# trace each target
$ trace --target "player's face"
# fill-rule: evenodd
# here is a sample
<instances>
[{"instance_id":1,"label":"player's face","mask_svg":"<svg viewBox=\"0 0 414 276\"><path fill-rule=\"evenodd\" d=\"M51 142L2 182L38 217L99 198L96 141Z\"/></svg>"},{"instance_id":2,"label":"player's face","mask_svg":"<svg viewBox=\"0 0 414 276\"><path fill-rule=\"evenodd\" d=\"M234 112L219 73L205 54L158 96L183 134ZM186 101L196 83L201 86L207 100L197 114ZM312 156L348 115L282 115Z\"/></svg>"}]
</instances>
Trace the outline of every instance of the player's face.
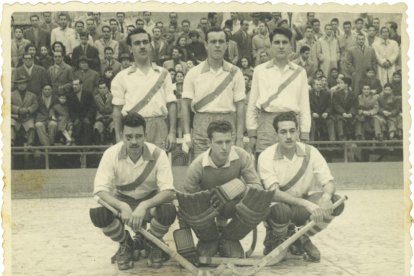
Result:
<instances>
[{"instance_id":1,"label":"player's face","mask_svg":"<svg viewBox=\"0 0 414 276\"><path fill-rule=\"evenodd\" d=\"M145 132L143 126L135 127L124 126L123 131L123 141L127 148L127 151L131 153L138 153L142 148L144 144L145 136Z\"/></svg>"},{"instance_id":2,"label":"player's face","mask_svg":"<svg viewBox=\"0 0 414 276\"><path fill-rule=\"evenodd\" d=\"M272 56L280 59L284 59L287 58L287 57L290 52L291 47L289 39L285 35L277 34L273 36L273 38L271 48Z\"/></svg>"},{"instance_id":3,"label":"player's face","mask_svg":"<svg viewBox=\"0 0 414 276\"><path fill-rule=\"evenodd\" d=\"M226 41L226 37L224 31L220 31L222 32L210 32L208 35L208 44L207 46L208 56L214 59L218 60L223 58L227 45Z\"/></svg>"},{"instance_id":4,"label":"player's face","mask_svg":"<svg viewBox=\"0 0 414 276\"><path fill-rule=\"evenodd\" d=\"M151 52L151 47L149 39L148 34L144 33L139 33L131 36L131 46L130 46L135 59L138 60L145 60L149 58L150 50Z\"/></svg>"},{"instance_id":5,"label":"player's face","mask_svg":"<svg viewBox=\"0 0 414 276\"><path fill-rule=\"evenodd\" d=\"M299 136L299 132L295 124L295 122L291 121L280 121L282 122L278 122L278 128L277 135L279 143L284 149L291 149L295 147Z\"/></svg>"},{"instance_id":6,"label":"player's face","mask_svg":"<svg viewBox=\"0 0 414 276\"><path fill-rule=\"evenodd\" d=\"M214 132L212 135L212 139L209 141L211 149L211 158L214 160L221 161L219 162L223 163L228 159L230 152L231 147L233 143L232 140L232 136L231 132L223 133L218 132Z\"/></svg>"}]
</instances>

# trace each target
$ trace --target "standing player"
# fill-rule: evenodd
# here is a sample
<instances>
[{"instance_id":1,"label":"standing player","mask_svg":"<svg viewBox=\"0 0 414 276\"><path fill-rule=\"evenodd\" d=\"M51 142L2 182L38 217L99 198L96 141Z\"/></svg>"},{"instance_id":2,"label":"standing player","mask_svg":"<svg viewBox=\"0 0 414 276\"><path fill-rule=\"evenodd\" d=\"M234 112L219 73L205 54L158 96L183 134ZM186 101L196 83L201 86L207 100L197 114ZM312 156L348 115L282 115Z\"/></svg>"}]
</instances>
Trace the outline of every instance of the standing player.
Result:
<instances>
[{"instance_id":1,"label":"standing player","mask_svg":"<svg viewBox=\"0 0 414 276\"><path fill-rule=\"evenodd\" d=\"M145 30L138 28L127 35L127 42L134 56L134 63L128 68L123 70L115 76L111 84L111 90L113 97L112 102L114 106L113 112L113 116L115 128L116 140L120 142L122 130L121 118L128 113L139 113L145 118L147 127L146 140L168 151L172 149L176 142L176 98L173 92L173 88L171 78L167 70L154 64L151 64L150 58L151 52L151 37ZM166 121L168 115L168 126Z\"/></svg>"}]
</instances>

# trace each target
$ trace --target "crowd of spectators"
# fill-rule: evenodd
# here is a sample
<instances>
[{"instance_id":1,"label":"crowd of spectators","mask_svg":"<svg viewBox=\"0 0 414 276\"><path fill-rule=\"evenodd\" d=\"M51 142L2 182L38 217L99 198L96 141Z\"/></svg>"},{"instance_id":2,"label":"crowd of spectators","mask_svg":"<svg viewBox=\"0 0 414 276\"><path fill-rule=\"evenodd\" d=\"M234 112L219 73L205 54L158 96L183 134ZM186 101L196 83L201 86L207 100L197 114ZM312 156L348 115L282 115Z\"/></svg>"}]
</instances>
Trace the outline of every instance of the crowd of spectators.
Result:
<instances>
[{"instance_id":1,"label":"crowd of spectators","mask_svg":"<svg viewBox=\"0 0 414 276\"><path fill-rule=\"evenodd\" d=\"M291 22L291 13L284 19L281 12L265 13L252 13L248 18L233 12L229 20L220 20L218 13L200 13L199 23L195 26L176 12L170 12L168 22L156 20L150 11L139 13L133 22L127 22L125 12L114 12L112 18L104 22L99 12L89 12L79 18L71 18L68 12L56 13L46 12L30 15L30 26L12 25L11 51L12 83L11 109L12 117L12 146L18 139L28 145L53 145L57 143L85 145L114 143L114 126L112 120L112 104L111 81L120 71L129 67L134 61L126 40L127 34L136 28L144 28L151 36L151 61L168 69L174 84L174 93L179 101L183 92L183 82L187 72L206 58L205 38L208 28L219 27L226 33L227 45L225 60L240 67L244 76L247 98L249 94L254 67L271 59L269 34L277 27L290 28L293 34L290 60L306 69L310 89L310 104L312 121L311 140L327 140L402 139L402 82L400 66L401 38L398 34L398 25L395 21L381 22L380 18L363 14L354 21L339 22L338 18L333 18L328 22L321 22L313 12L307 12L307 22L298 26ZM177 136L182 136L179 109Z\"/></svg>"}]
</instances>

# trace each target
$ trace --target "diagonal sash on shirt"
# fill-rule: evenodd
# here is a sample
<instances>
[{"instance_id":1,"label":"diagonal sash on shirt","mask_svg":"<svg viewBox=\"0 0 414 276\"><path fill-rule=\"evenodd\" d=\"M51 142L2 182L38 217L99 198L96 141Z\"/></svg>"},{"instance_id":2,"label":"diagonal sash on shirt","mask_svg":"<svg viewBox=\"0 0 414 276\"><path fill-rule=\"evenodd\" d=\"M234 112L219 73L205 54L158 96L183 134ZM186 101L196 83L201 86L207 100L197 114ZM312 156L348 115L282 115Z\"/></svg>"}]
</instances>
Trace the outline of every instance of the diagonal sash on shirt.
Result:
<instances>
[{"instance_id":1,"label":"diagonal sash on shirt","mask_svg":"<svg viewBox=\"0 0 414 276\"><path fill-rule=\"evenodd\" d=\"M161 149L157 148L156 147L153 153L154 160L150 160L145 167L141 174L132 182L128 184L120 186L117 186L117 189L121 191L133 191L145 181L154 168L160 155L161 151Z\"/></svg>"},{"instance_id":2,"label":"diagonal sash on shirt","mask_svg":"<svg viewBox=\"0 0 414 276\"><path fill-rule=\"evenodd\" d=\"M128 111L128 113L133 112L138 113L144 106L148 104L155 95L157 93L164 83L165 79L167 75L168 74L166 70L163 70L161 74L159 76L157 80L146 95L132 108Z\"/></svg>"},{"instance_id":3,"label":"diagonal sash on shirt","mask_svg":"<svg viewBox=\"0 0 414 276\"><path fill-rule=\"evenodd\" d=\"M233 67L232 67L229 74L223 80L215 89L212 93L210 93L194 104L194 110L197 111L215 99L221 94L225 91L226 87L231 83L234 77L237 72L237 68Z\"/></svg>"},{"instance_id":4,"label":"diagonal sash on shirt","mask_svg":"<svg viewBox=\"0 0 414 276\"><path fill-rule=\"evenodd\" d=\"M261 105L262 109L264 109L268 107L272 101L276 99L283 90L299 75L302 70L302 68L300 67L298 67L289 78L286 79L278 88L277 92L271 96L270 96L268 100Z\"/></svg>"},{"instance_id":5,"label":"diagonal sash on shirt","mask_svg":"<svg viewBox=\"0 0 414 276\"><path fill-rule=\"evenodd\" d=\"M294 176L287 184L280 188L281 191L286 191L293 187L304 174L308 166L310 159L310 154L311 148L309 145L305 145L305 149L306 155L302 162L302 164L298 171Z\"/></svg>"}]
</instances>

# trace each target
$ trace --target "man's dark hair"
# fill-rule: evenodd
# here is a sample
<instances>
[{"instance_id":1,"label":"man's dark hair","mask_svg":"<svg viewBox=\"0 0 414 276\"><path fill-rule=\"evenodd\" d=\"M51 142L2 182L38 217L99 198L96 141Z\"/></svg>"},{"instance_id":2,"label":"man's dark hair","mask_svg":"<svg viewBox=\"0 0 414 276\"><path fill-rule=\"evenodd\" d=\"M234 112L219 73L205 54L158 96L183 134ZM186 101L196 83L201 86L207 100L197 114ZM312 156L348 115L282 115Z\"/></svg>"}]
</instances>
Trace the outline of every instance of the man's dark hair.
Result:
<instances>
[{"instance_id":1,"label":"man's dark hair","mask_svg":"<svg viewBox=\"0 0 414 276\"><path fill-rule=\"evenodd\" d=\"M391 29L392 29L396 32L398 27L397 23L393 21L390 21L386 23L389 24Z\"/></svg>"},{"instance_id":2,"label":"man's dark hair","mask_svg":"<svg viewBox=\"0 0 414 276\"><path fill-rule=\"evenodd\" d=\"M146 123L144 118L139 114L134 112L131 112L122 118L122 124L124 129L125 126L132 127L138 127L142 126L145 132L146 127Z\"/></svg>"},{"instance_id":3,"label":"man's dark hair","mask_svg":"<svg viewBox=\"0 0 414 276\"><path fill-rule=\"evenodd\" d=\"M33 20L31 19L35 17L39 20L40 19L38 15L36 14L30 16L30 20Z\"/></svg>"},{"instance_id":4,"label":"man's dark hair","mask_svg":"<svg viewBox=\"0 0 414 276\"><path fill-rule=\"evenodd\" d=\"M72 83L73 85L73 82L78 81L79 81L79 84L82 84L83 83L81 78L77 77L74 77L72 81Z\"/></svg>"},{"instance_id":5,"label":"man's dark hair","mask_svg":"<svg viewBox=\"0 0 414 276\"><path fill-rule=\"evenodd\" d=\"M74 25L75 27L79 24L82 24L84 27L85 25L83 21L77 20L79 21L76 21Z\"/></svg>"},{"instance_id":6,"label":"man's dark hair","mask_svg":"<svg viewBox=\"0 0 414 276\"><path fill-rule=\"evenodd\" d=\"M30 43L26 45L24 49L24 53L25 51L27 53L29 49L29 48L34 47L36 49L37 49L35 45Z\"/></svg>"},{"instance_id":7,"label":"man's dark hair","mask_svg":"<svg viewBox=\"0 0 414 276\"><path fill-rule=\"evenodd\" d=\"M387 88L387 87L391 88L392 91L392 85L391 84L387 82L387 83L384 84L383 89Z\"/></svg>"},{"instance_id":8,"label":"man's dark hair","mask_svg":"<svg viewBox=\"0 0 414 276\"><path fill-rule=\"evenodd\" d=\"M311 26L313 26L315 22L316 23L320 23L320 20L316 18L311 21Z\"/></svg>"},{"instance_id":9,"label":"man's dark hair","mask_svg":"<svg viewBox=\"0 0 414 276\"><path fill-rule=\"evenodd\" d=\"M103 84L108 88L106 81L103 79L99 79L98 86L98 87Z\"/></svg>"},{"instance_id":10,"label":"man's dark hair","mask_svg":"<svg viewBox=\"0 0 414 276\"><path fill-rule=\"evenodd\" d=\"M111 24L111 22L115 22L118 26L119 25L118 21L116 19L112 18L110 19L109 20L109 24Z\"/></svg>"},{"instance_id":11,"label":"man's dark hair","mask_svg":"<svg viewBox=\"0 0 414 276\"><path fill-rule=\"evenodd\" d=\"M184 53L183 52L181 48L177 46L175 46L171 48L171 56L174 50L177 50L181 55L182 57Z\"/></svg>"},{"instance_id":12,"label":"man's dark hair","mask_svg":"<svg viewBox=\"0 0 414 276\"><path fill-rule=\"evenodd\" d=\"M216 14L217 16L217 12L210 12L207 14L207 18L209 19L213 19Z\"/></svg>"},{"instance_id":13,"label":"man's dark hair","mask_svg":"<svg viewBox=\"0 0 414 276\"><path fill-rule=\"evenodd\" d=\"M339 24L339 22L338 18L333 18L332 17L331 22L335 22Z\"/></svg>"},{"instance_id":14,"label":"man's dark hair","mask_svg":"<svg viewBox=\"0 0 414 276\"><path fill-rule=\"evenodd\" d=\"M127 45L132 46L131 43L131 37L132 35L144 33L147 34L149 42L151 42L151 38L150 34L149 34L142 28L135 28L132 32L128 34L127 39L126 38Z\"/></svg>"},{"instance_id":15,"label":"man's dark hair","mask_svg":"<svg viewBox=\"0 0 414 276\"><path fill-rule=\"evenodd\" d=\"M284 121L291 121L295 123L296 129L298 126L298 122L297 117L295 112L283 112L276 116L273 121L273 126L276 132L278 132L278 123Z\"/></svg>"},{"instance_id":16,"label":"man's dark hair","mask_svg":"<svg viewBox=\"0 0 414 276\"><path fill-rule=\"evenodd\" d=\"M401 78L401 72L402 71L399 70L395 71L392 75L392 76L397 75L399 75Z\"/></svg>"},{"instance_id":17,"label":"man's dark hair","mask_svg":"<svg viewBox=\"0 0 414 276\"><path fill-rule=\"evenodd\" d=\"M270 35L270 41L272 44L273 38L276 34L278 34L283 35L287 37L290 42L292 38L292 31L290 29L281 27L278 27L277 29L276 27Z\"/></svg>"},{"instance_id":18,"label":"man's dark hair","mask_svg":"<svg viewBox=\"0 0 414 276\"><path fill-rule=\"evenodd\" d=\"M310 47L306 45L305 45L301 47L300 50L300 54L302 54L306 52L306 51L310 51Z\"/></svg>"},{"instance_id":19,"label":"man's dark hair","mask_svg":"<svg viewBox=\"0 0 414 276\"><path fill-rule=\"evenodd\" d=\"M104 53L108 50L113 52L111 53L114 53L114 49L108 46L104 48Z\"/></svg>"},{"instance_id":20,"label":"man's dark hair","mask_svg":"<svg viewBox=\"0 0 414 276\"><path fill-rule=\"evenodd\" d=\"M208 125L207 132L208 138L211 140L213 136L213 133L217 132L222 133L232 133L233 129L231 123L225 120L218 120L212 122Z\"/></svg>"},{"instance_id":21,"label":"man's dark hair","mask_svg":"<svg viewBox=\"0 0 414 276\"><path fill-rule=\"evenodd\" d=\"M144 20L140 18L138 18L137 20L136 18L135 25L137 25L137 22L141 21L145 24Z\"/></svg>"},{"instance_id":22,"label":"man's dark hair","mask_svg":"<svg viewBox=\"0 0 414 276\"><path fill-rule=\"evenodd\" d=\"M195 36L197 39L201 36L200 35L198 31L194 30L193 30L191 31L190 31L188 36L190 37L190 38Z\"/></svg>"},{"instance_id":23,"label":"man's dark hair","mask_svg":"<svg viewBox=\"0 0 414 276\"><path fill-rule=\"evenodd\" d=\"M358 18L354 21L356 25L359 21L360 22L364 23L364 20L361 18Z\"/></svg>"},{"instance_id":24,"label":"man's dark hair","mask_svg":"<svg viewBox=\"0 0 414 276\"><path fill-rule=\"evenodd\" d=\"M352 26L352 25L351 21L344 21L343 24L343 26L348 25Z\"/></svg>"},{"instance_id":25,"label":"man's dark hair","mask_svg":"<svg viewBox=\"0 0 414 276\"><path fill-rule=\"evenodd\" d=\"M124 12L116 12L116 16L120 15L121 14L124 16L126 16L126 13Z\"/></svg>"},{"instance_id":26,"label":"man's dark hair","mask_svg":"<svg viewBox=\"0 0 414 276\"><path fill-rule=\"evenodd\" d=\"M107 25L105 25L101 27L101 31L103 32L105 28L109 30L110 32L111 30L111 28Z\"/></svg>"},{"instance_id":27,"label":"man's dark hair","mask_svg":"<svg viewBox=\"0 0 414 276\"><path fill-rule=\"evenodd\" d=\"M182 19L181 25L185 24L183 23L188 23L189 26L191 26L191 22L189 20L185 19L183 21Z\"/></svg>"},{"instance_id":28,"label":"man's dark hair","mask_svg":"<svg viewBox=\"0 0 414 276\"><path fill-rule=\"evenodd\" d=\"M79 33L79 38L85 37L88 38L89 37L89 33L84 31L83 31Z\"/></svg>"},{"instance_id":29,"label":"man's dark hair","mask_svg":"<svg viewBox=\"0 0 414 276\"><path fill-rule=\"evenodd\" d=\"M225 39L227 43L229 41L229 37L227 33L222 30L221 28L217 27L212 27L214 28L210 28L206 33L205 39L207 43L208 41L208 37L209 33L214 32L223 32L225 35Z\"/></svg>"},{"instance_id":30,"label":"man's dark hair","mask_svg":"<svg viewBox=\"0 0 414 276\"><path fill-rule=\"evenodd\" d=\"M347 77L344 77L343 79L344 83L348 85L348 87L350 87L352 83L352 79Z\"/></svg>"}]
</instances>

